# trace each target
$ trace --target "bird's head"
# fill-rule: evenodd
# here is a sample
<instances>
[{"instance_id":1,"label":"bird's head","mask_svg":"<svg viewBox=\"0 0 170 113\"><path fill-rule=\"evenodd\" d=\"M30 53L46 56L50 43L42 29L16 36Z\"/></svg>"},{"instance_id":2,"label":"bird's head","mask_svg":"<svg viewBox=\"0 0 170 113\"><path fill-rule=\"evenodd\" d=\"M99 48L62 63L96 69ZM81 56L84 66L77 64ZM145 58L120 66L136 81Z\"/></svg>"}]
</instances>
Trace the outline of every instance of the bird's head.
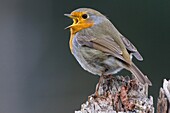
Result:
<instances>
[{"instance_id":1,"label":"bird's head","mask_svg":"<svg viewBox=\"0 0 170 113\"><path fill-rule=\"evenodd\" d=\"M105 19L107 18L99 12L95 10L88 8L80 8L78 9L77 9L72 12L70 13L72 14L65 14L65 16L67 16L72 19L73 19L73 24L67 27L66 29L69 28L73 31L71 32L74 33L74 34L80 31L81 30L88 28L89 28L102 22L104 18Z\"/></svg>"}]
</instances>

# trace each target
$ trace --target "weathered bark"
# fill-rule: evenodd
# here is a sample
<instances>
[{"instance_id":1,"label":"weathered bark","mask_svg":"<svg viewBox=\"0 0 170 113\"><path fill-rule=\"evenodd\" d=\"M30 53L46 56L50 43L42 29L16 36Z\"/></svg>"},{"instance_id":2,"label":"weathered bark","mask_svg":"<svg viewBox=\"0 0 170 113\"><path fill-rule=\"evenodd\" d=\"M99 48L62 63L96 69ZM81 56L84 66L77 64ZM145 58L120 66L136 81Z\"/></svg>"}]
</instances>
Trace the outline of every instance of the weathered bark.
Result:
<instances>
[{"instance_id":1,"label":"weathered bark","mask_svg":"<svg viewBox=\"0 0 170 113\"><path fill-rule=\"evenodd\" d=\"M160 89L157 105L157 113L170 113L170 79L168 82L165 78L163 84L163 88L160 88Z\"/></svg>"},{"instance_id":2,"label":"weathered bark","mask_svg":"<svg viewBox=\"0 0 170 113\"><path fill-rule=\"evenodd\" d=\"M130 78L128 77L117 76L117 77L110 76L106 76L102 78L98 84L99 84L99 88L97 84L97 88L98 90L97 92L97 96L96 93L89 96L88 100L86 103L82 104L81 109L80 111L75 111L75 113L115 113L119 112L123 113L124 112L129 113L154 113L153 100L152 96L151 95L149 99L148 96L148 86L145 86L141 84L135 79L130 80Z\"/></svg>"}]
</instances>

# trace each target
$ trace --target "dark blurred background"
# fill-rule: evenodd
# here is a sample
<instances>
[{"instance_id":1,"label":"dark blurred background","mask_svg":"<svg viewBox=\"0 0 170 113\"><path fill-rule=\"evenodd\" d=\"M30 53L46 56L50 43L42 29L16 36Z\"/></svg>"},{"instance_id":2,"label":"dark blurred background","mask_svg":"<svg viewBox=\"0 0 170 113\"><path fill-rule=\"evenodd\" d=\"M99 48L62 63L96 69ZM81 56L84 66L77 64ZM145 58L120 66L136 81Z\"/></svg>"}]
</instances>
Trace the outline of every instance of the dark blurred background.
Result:
<instances>
[{"instance_id":1,"label":"dark blurred background","mask_svg":"<svg viewBox=\"0 0 170 113\"><path fill-rule=\"evenodd\" d=\"M170 1L166 0L130 0L132 1L118 0L106 1L102 0L94 1L88 0L84 1L76 0L72 1L64 0L1 0L0 3L0 113L71 113L75 110L80 109L80 105L87 100L88 95L92 94L95 90L95 86L99 77L91 74L83 70L72 55L71 55L68 44L69 40L69 30L64 30L64 28L71 24L71 20L63 16L64 13L69 13L73 10L80 7L90 7L98 10L107 16L111 20L121 33L125 35L138 49L144 58L143 62L134 61L143 72L149 76L153 84L149 91L149 94L154 96L154 102L156 106L156 99L157 101L158 92L164 78L170 78L170 60L169 62L170 54Z\"/></svg>"}]
</instances>

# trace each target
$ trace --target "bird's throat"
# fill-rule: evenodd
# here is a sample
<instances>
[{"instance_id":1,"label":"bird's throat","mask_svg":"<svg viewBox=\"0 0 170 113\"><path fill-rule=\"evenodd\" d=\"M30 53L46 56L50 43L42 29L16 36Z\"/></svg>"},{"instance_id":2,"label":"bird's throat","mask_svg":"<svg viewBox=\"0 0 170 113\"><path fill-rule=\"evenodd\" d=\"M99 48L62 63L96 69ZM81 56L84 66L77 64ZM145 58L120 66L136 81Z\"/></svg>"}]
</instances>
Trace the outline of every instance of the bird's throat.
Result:
<instances>
[{"instance_id":1,"label":"bird's throat","mask_svg":"<svg viewBox=\"0 0 170 113\"><path fill-rule=\"evenodd\" d=\"M86 23L84 22L80 22L76 24L73 23L70 27L70 39L69 44L71 52L73 52L73 40L76 33L82 30L93 26L93 23L91 22Z\"/></svg>"},{"instance_id":2,"label":"bird's throat","mask_svg":"<svg viewBox=\"0 0 170 113\"><path fill-rule=\"evenodd\" d=\"M75 35L75 33L73 33L73 29L71 27L70 30L70 38L69 43L71 54L73 51L73 39Z\"/></svg>"},{"instance_id":3,"label":"bird's throat","mask_svg":"<svg viewBox=\"0 0 170 113\"><path fill-rule=\"evenodd\" d=\"M78 22L77 24L73 24L71 25L72 33L75 34L80 31L82 30L93 26L93 23L91 22L87 23L83 22Z\"/></svg>"}]
</instances>

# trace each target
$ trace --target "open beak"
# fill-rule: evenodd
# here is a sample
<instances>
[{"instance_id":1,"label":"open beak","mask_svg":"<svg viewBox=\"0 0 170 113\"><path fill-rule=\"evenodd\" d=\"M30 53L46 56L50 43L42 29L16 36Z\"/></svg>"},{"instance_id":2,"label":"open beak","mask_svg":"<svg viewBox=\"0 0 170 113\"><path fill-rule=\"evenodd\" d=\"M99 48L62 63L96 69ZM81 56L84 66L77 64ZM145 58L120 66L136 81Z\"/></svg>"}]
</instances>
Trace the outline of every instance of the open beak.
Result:
<instances>
[{"instance_id":1,"label":"open beak","mask_svg":"<svg viewBox=\"0 0 170 113\"><path fill-rule=\"evenodd\" d=\"M64 16L66 16L72 19L73 19L73 24L65 28L66 29L72 28L74 25L78 23L78 21L77 17L73 16L70 14L64 14Z\"/></svg>"}]
</instances>

